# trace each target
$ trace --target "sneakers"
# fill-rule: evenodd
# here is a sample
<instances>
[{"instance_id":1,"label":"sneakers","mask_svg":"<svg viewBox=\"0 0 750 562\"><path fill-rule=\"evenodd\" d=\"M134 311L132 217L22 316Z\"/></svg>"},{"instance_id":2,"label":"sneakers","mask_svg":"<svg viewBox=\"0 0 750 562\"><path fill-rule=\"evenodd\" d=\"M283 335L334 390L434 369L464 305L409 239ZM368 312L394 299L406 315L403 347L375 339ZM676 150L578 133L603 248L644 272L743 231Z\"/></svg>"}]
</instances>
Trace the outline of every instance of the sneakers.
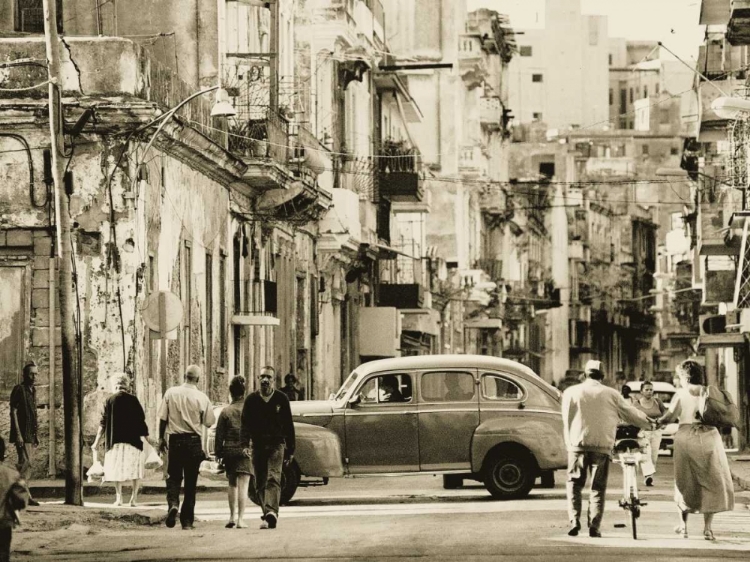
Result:
<instances>
[{"instance_id":1,"label":"sneakers","mask_svg":"<svg viewBox=\"0 0 750 562\"><path fill-rule=\"evenodd\" d=\"M266 513L265 523L267 523L269 529L273 529L276 528L277 522L277 516L273 513Z\"/></svg>"},{"instance_id":2,"label":"sneakers","mask_svg":"<svg viewBox=\"0 0 750 562\"><path fill-rule=\"evenodd\" d=\"M592 527L590 528L589 529L589 536L593 538L600 538L602 537L601 532L597 529L596 529Z\"/></svg>"},{"instance_id":3,"label":"sneakers","mask_svg":"<svg viewBox=\"0 0 750 562\"><path fill-rule=\"evenodd\" d=\"M647 476L645 479L645 485L648 487L653 487L653 477L651 476Z\"/></svg>"},{"instance_id":4,"label":"sneakers","mask_svg":"<svg viewBox=\"0 0 750 562\"><path fill-rule=\"evenodd\" d=\"M568 532L568 536L577 536L579 533L581 527L579 522L571 522L571 526Z\"/></svg>"},{"instance_id":5,"label":"sneakers","mask_svg":"<svg viewBox=\"0 0 750 562\"><path fill-rule=\"evenodd\" d=\"M165 524L169 528L175 527L178 512L178 508L173 506L169 509Z\"/></svg>"}]
</instances>

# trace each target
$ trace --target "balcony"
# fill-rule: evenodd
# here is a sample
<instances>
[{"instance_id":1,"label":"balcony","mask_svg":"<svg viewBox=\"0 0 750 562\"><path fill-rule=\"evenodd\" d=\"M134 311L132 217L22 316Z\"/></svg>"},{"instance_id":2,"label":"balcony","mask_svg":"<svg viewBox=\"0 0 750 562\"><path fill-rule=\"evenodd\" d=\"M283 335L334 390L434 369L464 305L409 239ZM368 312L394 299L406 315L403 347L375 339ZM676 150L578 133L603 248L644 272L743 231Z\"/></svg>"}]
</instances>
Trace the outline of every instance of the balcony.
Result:
<instances>
[{"instance_id":1,"label":"balcony","mask_svg":"<svg viewBox=\"0 0 750 562\"><path fill-rule=\"evenodd\" d=\"M585 170L585 174L590 177L634 177L636 173L636 164L634 159L625 157L621 157L599 158L595 157L586 159Z\"/></svg>"},{"instance_id":2,"label":"balcony","mask_svg":"<svg viewBox=\"0 0 750 562\"><path fill-rule=\"evenodd\" d=\"M231 319L232 325L243 326L280 326L280 320L278 317L278 286L276 282L268 280L254 279L252 285L252 290L253 294L252 301L258 305L249 310L245 310L241 307L237 294L239 287L235 286L235 309Z\"/></svg>"},{"instance_id":3,"label":"balcony","mask_svg":"<svg viewBox=\"0 0 750 562\"><path fill-rule=\"evenodd\" d=\"M425 297L425 291L423 286L417 283L405 284L384 284L379 284L378 291L379 295L378 302L378 307L393 307L399 309L415 309L424 307Z\"/></svg>"},{"instance_id":4,"label":"balcony","mask_svg":"<svg viewBox=\"0 0 750 562\"><path fill-rule=\"evenodd\" d=\"M419 153L416 149L409 147L402 141L386 141L379 152L377 159L379 194L395 202L422 202L424 195L421 167L421 158Z\"/></svg>"},{"instance_id":5,"label":"balcony","mask_svg":"<svg viewBox=\"0 0 750 562\"><path fill-rule=\"evenodd\" d=\"M480 269L487 273L491 281L497 282L503 278L503 262L504 261L492 258L484 258L477 260L475 265L475 269Z\"/></svg>"},{"instance_id":6,"label":"balcony","mask_svg":"<svg viewBox=\"0 0 750 562\"><path fill-rule=\"evenodd\" d=\"M750 45L750 0L731 0L730 9L730 16L727 29L726 39L733 45Z\"/></svg>"},{"instance_id":7,"label":"balcony","mask_svg":"<svg viewBox=\"0 0 750 562\"><path fill-rule=\"evenodd\" d=\"M500 99L497 95L490 97L482 97L480 101L480 121L481 125L491 131L497 131L501 129L503 124L503 107Z\"/></svg>"}]
</instances>

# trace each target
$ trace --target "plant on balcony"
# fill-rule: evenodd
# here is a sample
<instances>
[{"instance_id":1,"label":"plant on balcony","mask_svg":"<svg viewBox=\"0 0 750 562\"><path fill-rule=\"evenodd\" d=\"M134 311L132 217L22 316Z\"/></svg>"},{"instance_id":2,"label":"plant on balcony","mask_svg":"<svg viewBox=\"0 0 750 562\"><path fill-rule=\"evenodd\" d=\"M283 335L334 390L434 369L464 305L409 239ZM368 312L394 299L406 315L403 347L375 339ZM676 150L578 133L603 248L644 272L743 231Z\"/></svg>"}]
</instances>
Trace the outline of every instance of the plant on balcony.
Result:
<instances>
[{"instance_id":1,"label":"plant on balcony","mask_svg":"<svg viewBox=\"0 0 750 562\"><path fill-rule=\"evenodd\" d=\"M384 173L395 172L417 172L417 165L418 151L414 148L408 145L405 140L396 140L388 138L383 141L380 149L378 165L380 172Z\"/></svg>"}]
</instances>

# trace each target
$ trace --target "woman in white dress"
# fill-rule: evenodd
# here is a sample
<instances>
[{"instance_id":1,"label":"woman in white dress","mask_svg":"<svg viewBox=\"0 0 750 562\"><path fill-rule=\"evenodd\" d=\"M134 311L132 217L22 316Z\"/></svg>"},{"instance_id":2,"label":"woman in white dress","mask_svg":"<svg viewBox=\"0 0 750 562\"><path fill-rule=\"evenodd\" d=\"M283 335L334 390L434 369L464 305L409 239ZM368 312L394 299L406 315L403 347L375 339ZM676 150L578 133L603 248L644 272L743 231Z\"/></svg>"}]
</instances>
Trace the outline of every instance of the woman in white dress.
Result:
<instances>
[{"instance_id":1,"label":"woman in white dress","mask_svg":"<svg viewBox=\"0 0 750 562\"><path fill-rule=\"evenodd\" d=\"M686 360L676 369L680 379L680 386L670 403L668 410L657 422L660 427L677 419L679 427L674 439L675 498L680 514L680 523L674 530L687 539L688 535L687 521L689 513L702 513L704 517L704 539L714 541L712 522L715 513L734 510L733 484L727 458L719 431L715 427L703 424L699 415L702 409L707 390L704 371L701 365L691 360Z\"/></svg>"},{"instance_id":2,"label":"woman in white dress","mask_svg":"<svg viewBox=\"0 0 750 562\"><path fill-rule=\"evenodd\" d=\"M129 393L130 378L124 374L118 377L116 384L116 392L106 401L97 435L91 449L95 451L103 433L105 437L106 449L104 465L104 482L114 482L116 490L116 499L114 504L118 506L122 504L122 486L124 482L131 482L132 486L131 506L136 506L139 482L144 477L144 459L142 454L144 445L147 441L148 431L142 406L136 397Z\"/></svg>"}]
</instances>

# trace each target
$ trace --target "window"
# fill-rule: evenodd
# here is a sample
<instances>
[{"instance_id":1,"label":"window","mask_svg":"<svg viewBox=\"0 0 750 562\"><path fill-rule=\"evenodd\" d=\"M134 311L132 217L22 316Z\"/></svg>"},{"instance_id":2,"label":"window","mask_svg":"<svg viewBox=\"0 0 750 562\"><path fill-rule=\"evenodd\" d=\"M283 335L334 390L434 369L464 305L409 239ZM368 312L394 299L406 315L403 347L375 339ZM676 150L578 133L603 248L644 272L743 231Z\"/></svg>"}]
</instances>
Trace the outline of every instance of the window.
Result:
<instances>
[{"instance_id":1,"label":"window","mask_svg":"<svg viewBox=\"0 0 750 562\"><path fill-rule=\"evenodd\" d=\"M542 119L542 113L540 112L534 112L532 115L533 119L536 120L541 121Z\"/></svg>"},{"instance_id":2,"label":"window","mask_svg":"<svg viewBox=\"0 0 750 562\"><path fill-rule=\"evenodd\" d=\"M644 92L643 95L644 98L648 98L648 87L646 86L644 86L643 91Z\"/></svg>"},{"instance_id":3,"label":"window","mask_svg":"<svg viewBox=\"0 0 750 562\"><path fill-rule=\"evenodd\" d=\"M227 334L226 329L226 253L222 250L219 260L219 280L218 278L219 287L219 364L222 368L226 367Z\"/></svg>"},{"instance_id":4,"label":"window","mask_svg":"<svg viewBox=\"0 0 750 562\"><path fill-rule=\"evenodd\" d=\"M475 380L473 374L466 372L434 372L424 373L421 377L421 395L423 400L429 402L453 402L470 401L475 399Z\"/></svg>"},{"instance_id":5,"label":"window","mask_svg":"<svg viewBox=\"0 0 750 562\"><path fill-rule=\"evenodd\" d=\"M359 391L362 404L401 403L411 402L412 398L412 389L411 376L407 374L387 374L371 378L365 382Z\"/></svg>"},{"instance_id":6,"label":"window","mask_svg":"<svg viewBox=\"0 0 750 562\"><path fill-rule=\"evenodd\" d=\"M630 103L632 104L634 101L634 92L633 88L630 88L629 91L629 95Z\"/></svg>"},{"instance_id":7,"label":"window","mask_svg":"<svg viewBox=\"0 0 750 562\"><path fill-rule=\"evenodd\" d=\"M208 251L205 255L205 263L206 319L206 350L205 354L206 376L206 387L209 393L212 385L213 365L214 343L213 338L214 334L213 323L214 314L213 305L214 301L213 296L213 255Z\"/></svg>"},{"instance_id":8,"label":"window","mask_svg":"<svg viewBox=\"0 0 750 562\"><path fill-rule=\"evenodd\" d=\"M524 393L520 386L508 378L502 376L491 374L484 374L481 379L482 395L485 399L496 400L511 400L516 401L522 399Z\"/></svg>"},{"instance_id":9,"label":"window","mask_svg":"<svg viewBox=\"0 0 750 562\"><path fill-rule=\"evenodd\" d=\"M533 51L532 46L520 46L519 52L520 56L525 57L530 57L533 55Z\"/></svg>"},{"instance_id":10,"label":"window","mask_svg":"<svg viewBox=\"0 0 750 562\"><path fill-rule=\"evenodd\" d=\"M156 260L154 254L149 254L148 261L148 277L147 286L149 294L157 290L157 279Z\"/></svg>"},{"instance_id":11,"label":"window","mask_svg":"<svg viewBox=\"0 0 750 562\"><path fill-rule=\"evenodd\" d=\"M614 102L614 91L611 87L609 90L609 105L612 106Z\"/></svg>"},{"instance_id":12,"label":"window","mask_svg":"<svg viewBox=\"0 0 750 562\"><path fill-rule=\"evenodd\" d=\"M532 82L537 83L539 83L543 82L543 75L541 74L532 74Z\"/></svg>"},{"instance_id":13,"label":"window","mask_svg":"<svg viewBox=\"0 0 750 562\"><path fill-rule=\"evenodd\" d=\"M644 156L648 156L649 154L649 147L647 144L643 144L641 148L642 148L642 155Z\"/></svg>"},{"instance_id":14,"label":"window","mask_svg":"<svg viewBox=\"0 0 750 562\"><path fill-rule=\"evenodd\" d=\"M184 266L184 276L182 282L184 302L183 327L183 338L184 368L191 364L191 316L192 294L192 250L190 241L184 241L184 258L183 262Z\"/></svg>"},{"instance_id":15,"label":"window","mask_svg":"<svg viewBox=\"0 0 750 562\"><path fill-rule=\"evenodd\" d=\"M15 31L27 33L35 33L44 34L44 29L43 0L15 0ZM63 11L62 0L57 0L57 23L58 33L62 33L63 29Z\"/></svg>"},{"instance_id":16,"label":"window","mask_svg":"<svg viewBox=\"0 0 750 562\"><path fill-rule=\"evenodd\" d=\"M613 56L614 55L610 54L608 56L608 62L609 66L612 66L613 62Z\"/></svg>"},{"instance_id":17,"label":"window","mask_svg":"<svg viewBox=\"0 0 750 562\"><path fill-rule=\"evenodd\" d=\"M671 147L670 150L670 154L674 156L679 154L679 148L677 147Z\"/></svg>"},{"instance_id":18,"label":"window","mask_svg":"<svg viewBox=\"0 0 750 562\"><path fill-rule=\"evenodd\" d=\"M655 83L655 93L657 96L660 92L660 86L658 82L656 85Z\"/></svg>"}]
</instances>

